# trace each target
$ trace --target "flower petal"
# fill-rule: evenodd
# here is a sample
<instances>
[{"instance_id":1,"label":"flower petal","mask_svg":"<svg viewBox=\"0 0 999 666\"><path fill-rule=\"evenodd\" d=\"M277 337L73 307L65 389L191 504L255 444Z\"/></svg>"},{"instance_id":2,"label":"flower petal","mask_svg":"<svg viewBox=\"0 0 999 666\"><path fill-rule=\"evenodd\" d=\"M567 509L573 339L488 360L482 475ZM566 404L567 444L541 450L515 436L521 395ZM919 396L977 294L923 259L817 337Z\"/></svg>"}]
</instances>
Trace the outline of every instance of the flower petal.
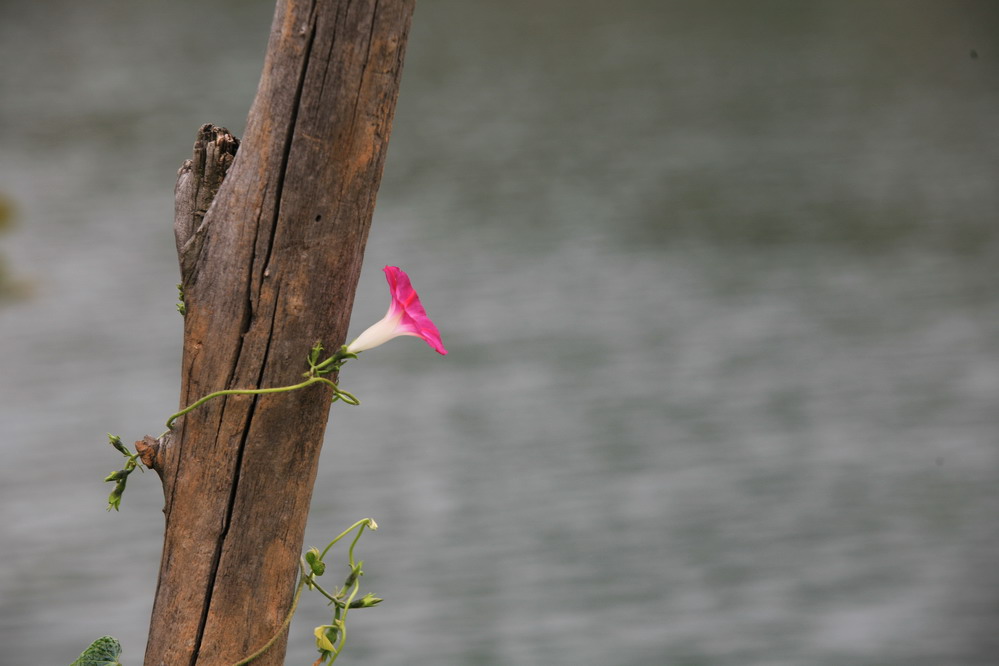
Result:
<instances>
[{"instance_id":1,"label":"flower petal","mask_svg":"<svg viewBox=\"0 0 999 666\"><path fill-rule=\"evenodd\" d=\"M389 314L397 314L401 312L402 316L398 325L400 335L409 335L420 337L439 353L444 355L448 353L443 344L439 331L427 314L407 274L398 267L386 266L384 270L389 285L392 301Z\"/></svg>"},{"instance_id":2,"label":"flower petal","mask_svg":"<svg viewBox=\"0 0 999 666\"><path fill-rule=\"evenodd\" d=\"M438 330L427 314L407 274L398 267L386 266L384 270L390 291L391 303L385 316L367 329L348 346L348 352L357 353L378 346L396 337L404 335L419 337L425 341L440 354L444 355L448 353L444 347Z\"/></svg>"}]
</instances>

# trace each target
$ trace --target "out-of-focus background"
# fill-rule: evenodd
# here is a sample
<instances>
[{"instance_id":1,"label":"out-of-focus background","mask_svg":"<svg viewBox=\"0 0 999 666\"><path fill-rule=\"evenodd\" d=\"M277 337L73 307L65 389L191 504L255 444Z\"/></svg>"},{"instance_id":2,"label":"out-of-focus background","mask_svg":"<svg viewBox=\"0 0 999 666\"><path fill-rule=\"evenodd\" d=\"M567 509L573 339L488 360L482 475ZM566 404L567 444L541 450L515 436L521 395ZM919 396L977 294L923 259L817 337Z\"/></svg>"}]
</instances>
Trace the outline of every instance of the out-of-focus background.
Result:
<instances>
[{"instance_id":1,"label":"out-of-focus background","mask_svg":"<svg viewBox=\"0 0 999 666\"><path fill-rule=\"evenodd\" d=\"M993 2L648 2L423 0L416 10L392 140L354 313L353 335L382 315L388 300L380 266L395 264L409 271L452 354L442 359L417 339L395 341L344 369L343 385L364 400L359 409L334 406L306 543L318 546L358 518L372 515L382 527L359 544L368 589L387 599L379 609L353 613L344 664L553 665L992 665L999 648L999 6ZM100 634L121 638L127 664L140 663L160 553L161 495L156 476L132 477L121 514L106 514L104 476L121 463L104 433L135 439L157 430L177 405L182 320L174 309L178 274L171 230L173 181L201 122L224 124L240 135L258 79L273 9L272 0L101 2L0 3L0 191L12 207L14 227L0 236L0 259L13 294L0 303L0 663L67 664ZM313 661L312 627L327 622L325 605L308 598L293 625L288 664Z\"/></svg>"}]
</instances>

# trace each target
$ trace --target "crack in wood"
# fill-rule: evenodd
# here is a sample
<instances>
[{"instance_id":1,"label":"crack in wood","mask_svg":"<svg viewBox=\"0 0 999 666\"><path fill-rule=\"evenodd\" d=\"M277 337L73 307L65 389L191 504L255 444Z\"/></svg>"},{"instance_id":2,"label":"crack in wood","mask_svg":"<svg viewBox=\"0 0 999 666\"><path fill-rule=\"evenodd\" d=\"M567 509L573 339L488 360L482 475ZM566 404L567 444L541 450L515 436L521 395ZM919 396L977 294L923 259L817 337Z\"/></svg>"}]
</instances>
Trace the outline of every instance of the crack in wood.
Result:
<instances>
[{"instance_id":1,"label":"crack in wood","mask_svg":"<svg viewBox=\"0 0 999 666\"><path fill-rule=\"evenodd\" d=\"M216 544L210 568L210 575L207 585L207 592L197 633L192 664L197 662L208 619L211 612L213 598L220 565L231 526L242 473L243 459L253 420L260 396L254 394L246 411L239 443L235 450L234 474L220 532ZM255 386L259 387L263 380L274 331L275 319L272 315L263 353L261 365ZM276 286L275 303L280 295L280 285ZM220 428L225 418L220 420Z\"/></svg>"},{"instance_id":2,"label":"crack in wood","mask_svg":"<svg viewBox=\"0 0 999 666\"><path fill-rule=\"evenodd\" d=\"M304 87L316 34L316 20L315 5L310 10L307 37L292 103L290 116L286 131L284 144L277 175L274 210L268 242L261 262L260 277L258 284L262 285L265 276L270 274L270 265L273 249L277 241L277 231L281 218L281 209L288 164L290 160L296 134L295 132L302 101Z\"/></svg>"}]
</instances>

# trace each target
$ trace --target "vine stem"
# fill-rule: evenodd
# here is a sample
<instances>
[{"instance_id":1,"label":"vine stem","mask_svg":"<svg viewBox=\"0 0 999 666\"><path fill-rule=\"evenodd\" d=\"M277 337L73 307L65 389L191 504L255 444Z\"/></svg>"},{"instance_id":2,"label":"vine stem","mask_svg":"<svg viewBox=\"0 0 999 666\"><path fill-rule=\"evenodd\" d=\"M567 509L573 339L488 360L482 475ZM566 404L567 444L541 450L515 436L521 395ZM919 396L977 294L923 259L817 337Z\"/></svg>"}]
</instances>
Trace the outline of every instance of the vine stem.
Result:
<instances>
[{"instance_id":1,"label":"vine stem","mask_svg":"<svg viewBox=\"0 0 999 666\"><path fill-rule=\"evenodd\" d=\"M306 584L317 589L332 602L336 603L340 595L332 596L315 582L315 573L307 573L308 568L304 559L300 559L300 574L292 604L281 626L266 644L246 658L232 664L232 666L245 666L261 656L272 647L288 628L296 611L302 591ZM331 541L324 550L318 559L321 560L334 544L357 528L357 534L348 549L351 568L357 566L353 557L353 550L365 528L376 529L377 525L369 517L356 522ZM359 590L359 580L355 579L348 597L343 603L342 614L338 628L340 633L339 648L334 650L330 662L334 661L342 649L346 636L345 620L351 603ZM294 387L284 387L284 391L299 388L314 382L308 381ZM329 381L315 376L313 379L333 384ZM196 407L197 403L189 407L186 412ZM338 617L340 613L339 605L335 612ZM269 392L276 392L273 390L264 389ZM201 402L212 396L207 396Z\"/></svg>"},{"instance_id":2,"label":"vine stem","mask_svg":"<svg viewBox=\"0 0 999 666\"><path fill-rule=\"evenodd\" d=\"M303 388L316 383L325 383L338 390L336 384L330 380L317 376L313 376L300 383L288 386L257 389L230 389L217 391L206 395L182 410L170 416L165 424L168 430L172 430L174 421L195 409L213 398L228 395L253 395L270 394L291 391Z\"/></svg>"},{"instance_id":3,"label":"vine stem","mask_svg":"<svg viewBox=\"0 0 999 666\"><path fill-rule=\"evenodd\" d=\"M318 559L322 560L330 549L341 539L347 535L353 530L361 526L357 536L350 547L350 565L354 566L353 554L353 547L359 538L365 527L369 527L373 521L369 518L365 518L356 522L332 540L321 553Z\"/></svg>"},{"instance_id":4,"label":"vine stem","mask_svg":"<svg viewBox=\"0 0 999 666\"><path fill-rule=\"evenodd\" d=\"M314 366L314 370L321 370L333 365L335 369L339 369L340 365L347 360L353 358L358 358L356 353L347 352L347 346L343 346L331 356L320 363Z\"/></svg>"}]
</instances>

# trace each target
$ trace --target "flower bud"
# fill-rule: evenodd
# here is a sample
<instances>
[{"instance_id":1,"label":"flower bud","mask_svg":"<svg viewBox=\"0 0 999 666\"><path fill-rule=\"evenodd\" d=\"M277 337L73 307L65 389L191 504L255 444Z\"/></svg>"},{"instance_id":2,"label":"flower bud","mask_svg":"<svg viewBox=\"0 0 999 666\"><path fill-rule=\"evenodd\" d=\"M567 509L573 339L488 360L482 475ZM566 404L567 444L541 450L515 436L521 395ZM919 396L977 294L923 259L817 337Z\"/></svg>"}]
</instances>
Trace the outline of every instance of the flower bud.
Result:
<instances>
[{"instance_id":1,"label":"flower bud","mask_svg":"<svg viewBox=\"0 0 999 666\"><path fill-rule=\"evenodd\" d=\"M383 601L383 599L376 597L373 594L369 593L360 599L356 599L350 603L349 608L353 609L356 608L363 608L372 607Z\"/></svg>"},{"instance_id":2,"label":"flower bud","mask_svg":"<svg viewBox=\"0 0 999 666\"><path fill-rule=\"evenodd\" d=\"M112 508L118 512L120 506L122 495L126 486L126 478L121 478L117 483L115 487L109 496L107 509L109 512Z\"/></svg>"},{"instance_id":3,"label":"flower bud","mask_svg":"<svg viewBox=\"0 0 999 666\"><path fill-rule=\"evenodd\" d=\"M361 564L363 563L359 563L354 567L353 567L350 573L344 582L342 587L345 589L349 588L354 585L357 580L359 576L363 575L363 571L361 569Z\"/></svg>"},{"instance_id":4,"label":"flower bud","mask_svg":"<svg viewBox=\"0 0 999 666\"><path fill-rule=\"evenodd\" d=\"M135 468L129 469L126 468L113 472L107 476L104 480L105 482L118 481L124 480Z\"/></svg>"},{"instance_id":5,"label":"flower bud","mask_svg":"<svg viewBox=\"0 0 999 666\"><path fill-rule=\"evenodd\" d=\"M119 436L108 433L109 443L117 450L126 456L130 456L131 454L129 450L124 445L120 437Z\"/></svg>"}]
</instances>

